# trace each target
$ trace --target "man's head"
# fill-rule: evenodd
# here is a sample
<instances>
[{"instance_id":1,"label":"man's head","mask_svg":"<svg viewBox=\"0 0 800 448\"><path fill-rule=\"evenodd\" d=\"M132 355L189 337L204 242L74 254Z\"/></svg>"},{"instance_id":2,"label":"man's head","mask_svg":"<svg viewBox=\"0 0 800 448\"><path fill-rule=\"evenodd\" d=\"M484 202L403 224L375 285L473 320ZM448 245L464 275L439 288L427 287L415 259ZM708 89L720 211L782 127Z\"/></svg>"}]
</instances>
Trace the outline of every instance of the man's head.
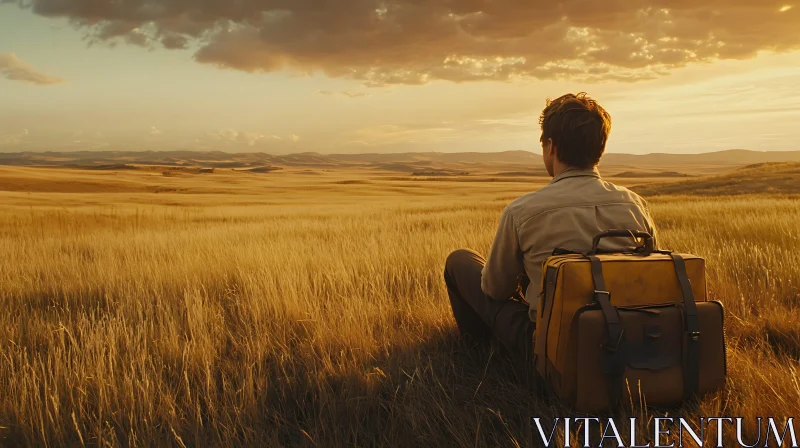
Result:
<instances>
[{"instance_id":1,"label":"man's head","mask_svg":"<svg viewBox=\"0 0 800 448\"><path fill-rule=\"evenodd\" d=\"M611 125L610 115L596 102L585 93L567 94L553 100L548 99L545 107L540 116L539 121L542 130L541 139L544 163L549 174L554 176L557 165L565 167L590 168L597 165L604 151Z\"/></svg>"}]
</instances>

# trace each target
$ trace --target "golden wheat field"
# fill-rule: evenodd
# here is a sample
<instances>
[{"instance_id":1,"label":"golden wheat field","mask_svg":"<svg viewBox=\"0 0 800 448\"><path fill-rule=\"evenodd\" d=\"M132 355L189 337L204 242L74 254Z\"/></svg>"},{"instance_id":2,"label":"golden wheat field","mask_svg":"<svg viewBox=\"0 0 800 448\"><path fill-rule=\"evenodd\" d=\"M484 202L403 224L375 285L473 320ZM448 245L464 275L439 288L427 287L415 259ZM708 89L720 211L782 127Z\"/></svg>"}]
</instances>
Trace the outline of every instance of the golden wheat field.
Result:
<instances>
[{"instance_id":1,"label":"golden wheat field","mask_svg":"<svg viewBox=\"0 0 800 448\"><path fill-rule=\"evenodd\" d=\"M22 446L530 446L533 439L531 416L566 416L568 411L540 397L522 381L499 349L472 350L459 340L441 275L446 255L455 248L468 247L486 253L501 209L514 198L547 182L544 178L490 180L414 179L356 170L288 170L282 173L163 176L158 172L117 173L38 168L3 168L0 220L0 445ZM740 416L755 424L755 416L800 416L800 198L781 195L692 196L648 196L664 247L707 257L710 297L724 302L727 312L729 386L722 392L673 412L677 415ZM655 413L634 407L627 412L653 417Z\"/></svg>"}]
</instances>

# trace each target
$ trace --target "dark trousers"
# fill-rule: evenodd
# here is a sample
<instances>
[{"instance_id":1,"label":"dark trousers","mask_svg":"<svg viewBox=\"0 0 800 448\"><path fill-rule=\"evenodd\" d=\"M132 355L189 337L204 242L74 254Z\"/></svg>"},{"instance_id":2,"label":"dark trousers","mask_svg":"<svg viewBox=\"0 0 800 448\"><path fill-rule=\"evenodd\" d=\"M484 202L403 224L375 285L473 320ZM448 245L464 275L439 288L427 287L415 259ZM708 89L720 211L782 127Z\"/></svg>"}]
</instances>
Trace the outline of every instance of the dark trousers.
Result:
<instances>
[{"instance_id":1,"label":"dark trousers","mask_svg":"<svg viewBox=\"0 0 800 448\"><path fill-rule=\"evenodd\" d=\"M529 306L523 301L511 299L503 300L493 300L481 290L481 271L485 263L484 257L469 249L459 249L449 255L446 262L444 276L453 313L460 333L466 338L479 343L488 342L492 337L496 337L515 359L526 364L525 369L532 368L532 339L535 325L528 317Z\"/></svg>"}]
</instances>

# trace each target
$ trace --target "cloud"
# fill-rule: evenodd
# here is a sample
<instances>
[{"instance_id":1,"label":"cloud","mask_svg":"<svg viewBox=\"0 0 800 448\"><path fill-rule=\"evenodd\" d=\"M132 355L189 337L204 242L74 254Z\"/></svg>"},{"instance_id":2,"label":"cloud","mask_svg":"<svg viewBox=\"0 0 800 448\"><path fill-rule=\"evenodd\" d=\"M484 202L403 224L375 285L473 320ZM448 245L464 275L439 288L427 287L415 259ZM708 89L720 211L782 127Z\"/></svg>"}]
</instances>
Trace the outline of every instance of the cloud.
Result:
<instances>
[{"instance_id":1,"label":"cloud","mask_svg":"<svg viewBox=\"0 0 800 448\"><path fill-rule=\"evenodd\" d=\"M161 38L161 44L167 49L185 49L188 44L187 38L181 35L177 34L167 34Z\"/></svg>"},{"instance_id":2,"label":"cloud","mask_svg":"<svg viewBox=\"0 0 800 448\"><path fill-rule=\"evenodd\" d=\"M103 133L99 131L92 131L80 130L82 131L77 131L72 134L73 139L95 139L104 137Z\"/></svg>"},{"instance_id":3,"label":"cloud","mask_svg":"<svg viewBox=\"0 0 800 448\"><path fill-rule=\"evenodd\" d=\"M458 128L451 123L447 125L414 124L406 125L399 125L389 124L359 129L351 133L348 137L351 142L357 142L361 145L376 145L380 146L403 143L414 143L437 142L458 138L463 135L457 132Z\"/></svg>"},{"instance_id":4,"label":"cloud","mask_svg":"<svg viewBox=\"0 0 800 448\"><path fill-rule=\"evenodd\" d=\"M317 91L319 95L330 96L339 95L354 99L368 97L372 95L364 92L350 91L345 91L335 92L326 90Z\"/></svg>"},{"instance_id":5,"label":"cloud","mask_svg":"<svg viewBox=\"0 0 800 448\"><path fill-rule=\"evenodd\" d=\"M8 133L0 133L0 144L7 145L16 145L22 143L30 134L27 128L20 131Z\"/></svg>"},{"instance_id":6,"label":"cloud","mask_svg":"<svg viewBox=\"0 0 800 448\"><path fill-rule=\"evenodd\" d=\"M370 94L362 92L346 91L342 91L341 94L349 98L362 98L371 96Z\"/></svg>"},{"instance_id":7,"label":"cloud","mask_svg":"<svg viewBox=\"0 0 800 448\"><path fill-rule=\"evenodd\" d=\"M39 72L32 66L18 57L13 51L9 53L0 53L0 75L10 80L21 81L39 85L49 85L62 83L66 80Z\"/></svg>"},{"instance_id":8,"label":"cloud","mask_svg":"<svg viewBox=\"0 0 800 448\"><path fill-rule=\"evenodd\" d=\"M243 152L265 152L275 154L286 154L301 151L300 137L293 134L282 136L230 129L222 129L215 132L208 133L195 138L186 147L193 150Z\"/></svg>"},{"instance_id":9,"label":"cloud","mask_svg":"<svg viewBox=\"0 0 800 448\"><path fill-rule=\"evenodd\" d=\"M80 0L16 0L21 5L29 5L35 13L50 17L66 17L96 40L148 46L157 42L168 48L198 48L194 58L201 63L250 72L288 70L306 73L321 71L329 76L359 80L368 86L399 84L423 84L437 79L458 82L485 80L507 80L519 77L587 81L634 81L660 77L688 64L717 60L752 58L761 51L785 52L800 49L800 7L763 0L710 0L702 2L685 0L436 0L420 1L398 0L303 0L252 0L200 2L192 0L122 0L111 2Z\"/></svg>"},{"instance_id":10,"label":"cloud","mask_svg":"<svg viewBox=\"0 0 800 448\"><path fill-rule=\"evenodd\" d=\"M299 141L300 137L293 134L283 137L275 135L267 135L257 132L253 132L241 131L233 129L223 129L218 131L209 133L205 137L216 143L221 143L227 145L241 145L265 147L278 145L283 146L287 146Z\"/></svg>"}]
</instances>

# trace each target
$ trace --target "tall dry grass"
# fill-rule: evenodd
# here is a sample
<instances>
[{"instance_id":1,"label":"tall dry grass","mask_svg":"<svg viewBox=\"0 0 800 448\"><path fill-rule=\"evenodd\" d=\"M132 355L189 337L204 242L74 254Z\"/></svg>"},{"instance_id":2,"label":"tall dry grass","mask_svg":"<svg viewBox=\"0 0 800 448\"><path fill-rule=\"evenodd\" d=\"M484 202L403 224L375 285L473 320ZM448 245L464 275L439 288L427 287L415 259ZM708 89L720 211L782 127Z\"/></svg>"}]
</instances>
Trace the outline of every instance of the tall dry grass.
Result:
<instances>
[{"instance_id":1,"label":"tall dry grass","mask_svg":"<svg viewBox=\"0 0 800 448\"><path fill-rule=\"evenodd\" d=\"M486 252L500 211L513 195L457 197L408 189L381 201L340 198L338 204L317 203L274 205L113 207L112 202L81 207L20 207L5 209L0 219L0 439L4 445L259 446L529 446L532 440L531 416L566 415L566 410L538 398L518 378L509 361L493 349L471 350L458 339L442 280L444 258L454 248L469 247ZM800 389L796 376L800 351L800 239L799 200L761 197L717 198L660 197L651 201L663 246L707 257L710 294L725 303L728 312L729 388L677 412L691 415L800 416Z\"/></svg>"}]
</instances>

